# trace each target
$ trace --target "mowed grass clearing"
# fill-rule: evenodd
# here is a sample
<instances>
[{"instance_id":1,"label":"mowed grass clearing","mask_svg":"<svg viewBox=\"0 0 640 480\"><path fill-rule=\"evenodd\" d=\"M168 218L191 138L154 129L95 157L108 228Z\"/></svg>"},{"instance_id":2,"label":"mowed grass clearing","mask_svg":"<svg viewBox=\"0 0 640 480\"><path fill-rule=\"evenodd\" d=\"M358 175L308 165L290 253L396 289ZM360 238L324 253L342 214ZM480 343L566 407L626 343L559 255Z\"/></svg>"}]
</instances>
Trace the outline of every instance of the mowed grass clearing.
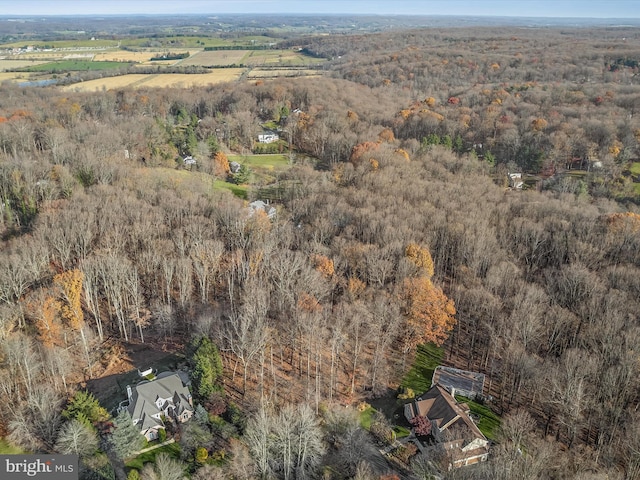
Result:
<instances>
[{"instance_id":1,"label":"mowed grass clearing","mask_svg":"<svg viewBox=\"0 0 640 480\"><path fill-rule=\"evenodd\" d=\"M228 161L234 161L241 164L245 164L251 168L257 167L270 170L285 169L289 167L289 159L287 155L283 154L257 154L253 155L228 155Z\"/></svg>"},{"instance_id":2,"label":"mowed grass clearing","mask_svg":"<svg viewBox=\"0 0 640 480\"><path fill-rule=\"evenodd\" d=\"M248 199L248 191L249 187L246 185L239 185L228 182L223 180L215 179L214 182L214 188L220 190L227 190L234 194L237 198Z\"/></svg>"},{"instance_id":3,"label":"mowed grass clearing","mask_svg":"<svg viewBox=\"0 0 640 480\"><path fill-rule=\"evenodd\" d=\"M412 389L416 395L420 395L429 389L431 385L434 369L442 363L444 352L443 348L432 344L423 344L418 346L416 355L413 366L405 376L401 383L402 387Z\"/></svg>"},{"instance_id":4,"label":"mowed grass clearing","mask_svg":"<svg viewBox=\"0 0 640 480\"><path fill-rule=\"evenodd\" d=\"M495 440L501 423L501 417L486 406L462 396L456 396L456 400L460 403L465 403L468 405L472 415L478 418L477 423L479 430L490 440Z\"/></svg>"},{"instance_id":5,"label":"mowed grass clearing","mask_svg":"<svg viewBox=\"0 0 640 480\"><path fill-rule=\"evenodd\" d=\"M221 69L211 73L203 74L130 74L93 80L89 81L65 86L62 90L69 91L90 92L123 88L136 88L159 87L186 88L211 85L219 83L234 81L238 79L245 70L240 68L233 69Z\"/></svg>"}]
</instances>

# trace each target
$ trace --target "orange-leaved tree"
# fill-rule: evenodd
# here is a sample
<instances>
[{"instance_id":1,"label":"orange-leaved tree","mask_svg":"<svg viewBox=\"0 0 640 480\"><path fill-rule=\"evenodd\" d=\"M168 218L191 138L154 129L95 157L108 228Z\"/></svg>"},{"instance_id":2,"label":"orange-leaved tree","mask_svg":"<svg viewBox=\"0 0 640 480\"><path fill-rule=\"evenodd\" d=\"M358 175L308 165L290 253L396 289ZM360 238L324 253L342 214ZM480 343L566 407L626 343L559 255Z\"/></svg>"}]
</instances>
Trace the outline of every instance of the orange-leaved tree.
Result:
<instances>
[{"instance_id":1,"label":"orange-leaved tree","mask_svg":"<svg viewBox=\"0 0 640 480\"><path fill-rule=\"evenodd\" d=\"M350 162L356 165L361 161L366 154L370 154L378 150L380 144L376 142L366 141L354 146L351 151Z\"/></svg>"},{"instance_id":2,"label":"orange-leaved tree","mask_svg":"<svg viewBox=\"0 0 640 480\"><path fill-rule=\"evenodd\" d=\"M311 259L314 265L314 268L319 272L326 278L330 278L335 274L334 261L325 256L319 254L311 255Z\"/></svg>"},{"instance_id":3,"label":"orange-leaved tree","mask_svg":"<svg viewBox=\"0 0 640 480\"><path fill-rule=\"evenodd\" d=\"M224 152L220 151L215 154L213 159L214 161L214 175L218 177L223 177L230 173L230 167L229 163L228 158Z\"/></svg>"},{"instance_id":4,"label":"orange-leaved tree","mask_svg":"<svg viewBox=\"0 0 640 480\"><path fill-rule=\"evenodd\" d=\"M38 295L33 303L29 302L29 307L33 312L38 312L35 325L38 333L38 337L45 347L59 346L63 344L62 337L62 326L60 322L59 315L61 306L59 301L53 296L51 291L47 289L42 291L42 295Z\"/></svg>"},{"instance_id":5,"label":"orange-leaved tree","mask_svg":"<svg viewBox=\"0 0 640 480\"><path fill-rule=\"evenodd\" d=\"M453 300L449 299L440 288L434 285L426 275L405 279L402 285L401 294L406 320L403 337L405 353L414 348L419 344L431 342L441 346L446 340L456 321L454 316L456 312Z\"/></svg>"},{"instance_id":6,"label":"orange-leaved tree","mask_svg":"<svg viewBox=\"0 0 640 480\"><path fill-rule=\"evenodd\" d=\"M423 274L430 278L434 275L434 264L430 253L428 249L415 243L410 243L405 250L405 256L422 271Z\"/></svg>"}]
</instances>

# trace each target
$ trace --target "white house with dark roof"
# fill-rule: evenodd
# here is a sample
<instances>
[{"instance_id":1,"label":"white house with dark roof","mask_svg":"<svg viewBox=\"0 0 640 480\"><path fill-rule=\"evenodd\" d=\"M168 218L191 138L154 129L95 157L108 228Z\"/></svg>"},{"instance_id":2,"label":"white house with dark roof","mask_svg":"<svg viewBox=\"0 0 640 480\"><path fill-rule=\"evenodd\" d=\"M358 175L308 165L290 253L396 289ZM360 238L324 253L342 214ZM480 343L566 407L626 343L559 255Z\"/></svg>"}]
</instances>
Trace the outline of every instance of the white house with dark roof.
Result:
<instances>
[{"instance_id":1,"label":"white house with dark roof","mask_svg":"<svg viewBox=\"0 0 640 480\"><path fill-rule=\"evenodd\" d=\"M134 425L138 426L142 434L150 441L158 438L158 431L165 428L162 417L170 418L180 423L188 421L193 415L194 411L192 397L189 390L177 372L163 372L152 381L144 381L133 387L128 386L127 391L129 402L128 410L132 418Z\"/></svg>"},{"instance_id":2,"label":"white house with dark roof","mask_svg":"<svg viewBox=\"0 0 640 480\"><path fill-rule=\"evenodd\" d=\"M275 131L267 130L260 134L258 136L258 142L260 143L264 143L266 144L275 142L279 140L279 135Z\"/></svg>"}]
</instances>

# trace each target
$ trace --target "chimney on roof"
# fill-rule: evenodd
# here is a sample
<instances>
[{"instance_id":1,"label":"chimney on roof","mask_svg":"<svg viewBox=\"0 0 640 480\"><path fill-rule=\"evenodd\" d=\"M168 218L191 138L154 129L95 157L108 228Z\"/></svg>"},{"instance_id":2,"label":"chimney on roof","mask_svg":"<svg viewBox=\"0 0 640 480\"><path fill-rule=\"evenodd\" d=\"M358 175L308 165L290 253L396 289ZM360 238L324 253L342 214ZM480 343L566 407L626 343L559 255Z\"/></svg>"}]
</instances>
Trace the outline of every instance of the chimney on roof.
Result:
<instances>
[{"instance_id":1,"label":"chimney on roof","mask_svg":"<svg viewBox=\"0 0 640 480\"><path fill-rule=\"evenodd\" d=\"M129 401L131 401L132 397L132 390L130 385L127 385L127 393Z\"/></svg>"}]
</instances>

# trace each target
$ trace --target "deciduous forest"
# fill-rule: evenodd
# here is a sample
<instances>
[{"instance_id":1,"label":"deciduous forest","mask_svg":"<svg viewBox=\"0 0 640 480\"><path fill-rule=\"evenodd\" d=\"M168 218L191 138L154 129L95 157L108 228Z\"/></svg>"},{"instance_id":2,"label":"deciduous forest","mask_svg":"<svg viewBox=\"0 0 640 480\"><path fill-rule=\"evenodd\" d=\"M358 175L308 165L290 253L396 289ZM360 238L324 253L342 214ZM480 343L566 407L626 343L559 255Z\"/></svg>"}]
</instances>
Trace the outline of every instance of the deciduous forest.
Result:
<instances>
[{"instance_id":1,"label":"deciduous forest","mask_svg":"<svg viewBox=\"0 0 640 480\"><path fill-rule=\"evenodd\" d=\"M28 452L80 453L83 478L255 478L640 479L639 371L640 367L640 158L640 32L635 28L472 28L394 30L376 34L305 37L285 41L329 61L321 76L237 82L186 90L155 88L76 93L51 87L0 86L0 392L0 437ZM487 463L449 471L426 453L386 460L378 451L379 436L361 426L357 407L384 397L396 398L422 344L442 346L443 364L486 374L484 405L502 418ZM135 467L125 463L126 421L112 411L99 410L85 391L92 381L111 374L132 347L177 354L193 372L196 417L175 434L181 453ZM254 172L243 197L217 185L229 176L229 155L249 155L266 123L277 126L290 164L263 183ZM248 206L252 200L268 200L278 213L272 218ZM509 188L508 173L522 173L524 189ZM398 419L378 417L374 420L388 430ZM198 162L185 166L187 154Z\"/></svg>"}]
</instances>

